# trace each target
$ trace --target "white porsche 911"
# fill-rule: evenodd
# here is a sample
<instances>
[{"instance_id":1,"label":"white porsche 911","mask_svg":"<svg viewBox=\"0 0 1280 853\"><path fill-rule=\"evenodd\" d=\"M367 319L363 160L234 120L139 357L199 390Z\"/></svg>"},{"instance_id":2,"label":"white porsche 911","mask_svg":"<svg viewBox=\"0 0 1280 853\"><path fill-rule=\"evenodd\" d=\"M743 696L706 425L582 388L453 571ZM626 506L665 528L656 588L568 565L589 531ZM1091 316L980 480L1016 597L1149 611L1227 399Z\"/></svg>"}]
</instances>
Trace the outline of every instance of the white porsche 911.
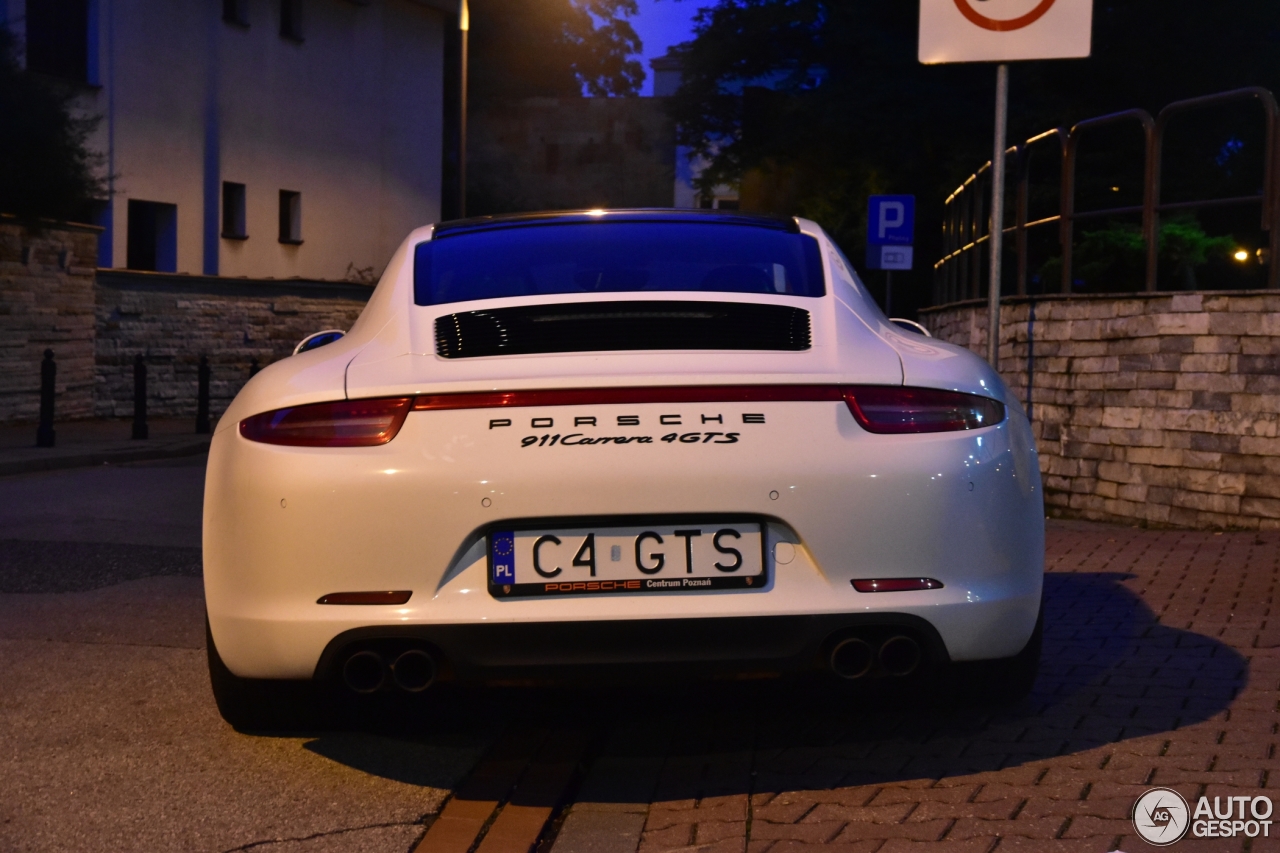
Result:
<instances>
[{"instance_id":1,"label":"white porsche 911","mask_svg":"<svg viewBox=\"0 0 1280 853\"><path fill-rule=\"evenodd\" d=\"M262 724L289 681L330 684L355 693L417 693L438 681L617 676L646 669L701 674L826 672L833 681L934 676L978 661L996 691L1013 698L1029 689L1040 654L1044 521L1038 459L1024 410L991 367L970 352L901 328L883 315L846 259L815 223L720 212L637 210L542 214L465 220L418 229L401 245L350 333L324 332L250 380L221 419L210 449L204 509L204 567L212 683L223 716L242 728Z\"/></svg>"}]
</instances>

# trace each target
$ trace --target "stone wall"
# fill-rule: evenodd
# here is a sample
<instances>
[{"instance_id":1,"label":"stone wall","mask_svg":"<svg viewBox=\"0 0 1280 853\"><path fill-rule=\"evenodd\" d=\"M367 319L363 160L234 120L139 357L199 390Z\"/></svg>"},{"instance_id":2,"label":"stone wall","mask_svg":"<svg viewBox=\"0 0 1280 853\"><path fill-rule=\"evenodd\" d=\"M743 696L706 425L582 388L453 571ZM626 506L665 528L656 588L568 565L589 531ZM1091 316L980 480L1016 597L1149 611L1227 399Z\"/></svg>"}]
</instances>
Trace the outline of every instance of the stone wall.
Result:
<instances>
[{"instance_id":1,"label":"stone wall","mask_svg":"<svg viewBox=\"0 0 1280 853\"><path fill-rule=\"evenodd\" d=\"M1280 518L1280 293L1265 291L1020 297L1005 299L1001 307L1000 372L1028 408L1038 440L1047 508L1050 515L1197 528L1277 528ZM987 305L969 302L922 311L920 321L938 337L986 355Z\"/></svg>"},{"instance_id":2,"label":"stone wall","mask_svg":"<svg viewBox=\"0 0 1280 853\"><path fill-rule=\"evenodd\" d=\"M261 367L291 354L298 341L312 333L331 328L350 329L373 288L356 284L283 280L255 280L104 270L98 271L95 293L96 326L94 414L98 417L120 417L133 415L133 366L136 355L142 354L148 367L148 412L158 416L195 417L199 358L207 355L211 370L211 413L215 417L224 410L249 377L253 358Z\"/></svg>"},{"instance_id":3,"label":"stone wall","mask_svg":"<svg viewBox=\"0 0 1280 853\"><path fill-rule=\"evenodd\" d=\"M0 216L0 423L37 420L39 412L40 365L45 349L53 349L58 367L56 413L58 418L85 418L94 412L94 268L98 229L88 226L57 227L22 225L12 218Z\"/></svg>"},{"instance_id":4,"label":"stone wall","mask_svg":"<svg viewBox=\"0 0 1280 853\"><path fill-rule=\"evenodd\" d=\"M56 421L133 415L133 362L142 353L148 366L148 414L160 417L195 417L198 362L207 355L211 369L211 413L216 419L247 380L255 358L260 367L290 355L297 342L309 334L329 328L349 329L373 290L369 285L299 280L258 280L94 269L98 228L62 225L31 229L10 218L0 218L0 424L34 422L39 412L40 364L45 348L53 348L57 365Z\"/></svg>"}]
</instances>

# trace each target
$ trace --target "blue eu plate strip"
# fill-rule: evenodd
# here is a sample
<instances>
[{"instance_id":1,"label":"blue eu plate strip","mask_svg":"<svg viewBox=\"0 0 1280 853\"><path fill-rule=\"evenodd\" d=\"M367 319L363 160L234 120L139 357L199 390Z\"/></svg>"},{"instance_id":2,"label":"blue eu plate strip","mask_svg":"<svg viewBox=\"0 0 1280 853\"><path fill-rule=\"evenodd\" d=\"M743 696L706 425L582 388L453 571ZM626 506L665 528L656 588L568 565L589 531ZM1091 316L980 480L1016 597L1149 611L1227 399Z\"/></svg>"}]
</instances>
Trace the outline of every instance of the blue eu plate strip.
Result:
<instances>
[{"instance_id":1,"label":"blue eu plate strip","mask_svg":"<svg viewBox=\"0 0 1280 853\"><path fill-rule=\"evenodd\" d=\"M514 533L509 531L492 533L490 539L492 578L494 585L515 584L514 559Z\"/></svg>"}]
</instances>

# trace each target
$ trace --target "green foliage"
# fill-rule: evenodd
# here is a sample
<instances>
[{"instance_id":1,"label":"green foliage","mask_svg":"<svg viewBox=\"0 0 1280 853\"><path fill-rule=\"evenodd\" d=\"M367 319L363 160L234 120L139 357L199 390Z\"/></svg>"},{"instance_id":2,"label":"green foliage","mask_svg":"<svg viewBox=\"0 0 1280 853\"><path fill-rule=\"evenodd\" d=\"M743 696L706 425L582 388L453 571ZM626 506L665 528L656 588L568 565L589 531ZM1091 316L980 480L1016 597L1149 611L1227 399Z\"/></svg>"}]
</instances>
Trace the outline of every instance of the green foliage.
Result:
<instances>
[{"instance_id":1,"label":"green foliage","mask_svg":"<svg viewBox=\"0 0 1280 853\"><path fill-rule=\"evenodd\" d=\"M501 100L540 96L574 97L586 91L595 96L636 94L644 79L644 70L634 56L642 49L641 41L627 19L638 12L635 0L470 0L471 92L478 110Z\"/></svg>"},{"instance_id":2,"label":"green foliage","mask_svg":"<svg viewBox=\"0 0 1280 853\"><path fill-rule=\"evenodd\" d=\"M83 220L87 218L88 204L105 193L102 181L94 175L102 158L89 150L86 143L98 122L97 118L78 118L72 106L72 93L59 88L53 83L23 72L15 59L12 37L0 27L0 212L15 214L25 219L50 218L64 220Z\"/></svg>"},{"instance_id":3,"label":"green foliage","mask_svg":"<svg viewBox=\"0 0 1280 853\"><path fill-rule=\"evenodd\" d=\"M1075 246L1073 272L1079 287L1091 292L1125 292L1141 289L1145 280L1146 262L1146 245L1139 227L1131 224L1112 222L1106 228L1082 233ZM1185 289L1195 289L1196 269L1215 259L1225 260L1237 243L1232 237L1210 237L1193 216L1183 215L1162 221L1159 231L1159 262L1161 267L1171 272ZM1041 267L1040 276L1050 291L1055 291L1062 274L1062 259L1056 256Z\"/></svg>"},{"instance_id":4,"label":"green foliage","mask_svg":"<svg viewBox=\"0 0 1280 853\"><path fill-rule=\"evenodd\" d=\"M1196 290L1196 268L1204 265L1215 255L1221 257L1232 251L1236 241L1229 237L1209 237L1192 217L1171 220L1161 225L1159 239L1159 249L1161 261L1168 263L1182 282L1184 289Z\"/></svg>"}]
</instances>

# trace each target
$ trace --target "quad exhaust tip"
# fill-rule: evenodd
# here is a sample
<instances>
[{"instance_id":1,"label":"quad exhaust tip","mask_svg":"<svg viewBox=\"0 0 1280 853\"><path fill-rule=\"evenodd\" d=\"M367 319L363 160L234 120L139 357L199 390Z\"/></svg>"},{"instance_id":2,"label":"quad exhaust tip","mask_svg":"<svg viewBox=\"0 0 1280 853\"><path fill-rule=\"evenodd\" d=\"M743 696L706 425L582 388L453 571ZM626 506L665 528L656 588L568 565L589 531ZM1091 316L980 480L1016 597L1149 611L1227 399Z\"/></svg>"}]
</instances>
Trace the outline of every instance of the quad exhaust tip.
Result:
<instances>
[{"instance_id":1,"label":"quad exhaust tip","mask_svg":"<svg viewBox=\"0 0 1280 853\"><path fill-rule=\"evenodd\" d=\"M436 681L437 667L435 659L428 651L411 647L398 654L389 666L383 656L374 651L366 649L354 653L347 657L342 668L342 680L349 689L358 694L373 694L391 685L409 693L419 693L428 689Z\"/></svg>"},{"instance_id":2,"label":"quad exhaust tip","mask_svg":"<svg viewBox=\"0 0 1280 853\"><path fill-rule=\"evenodd\" d=\"M903 635L894 635L880 643L878 649L862 638L849 636L837 643L832 649L829 656L829 667L834 674L846 680L855 680L870 674L878 661L880 671L890 676L903 677L912 674L923 661L923 651L916 639Z\"/></svg>"},{"instance_id":3,"label":"quad exhaust tip","mask_svg":"<svg viewBox=\"0 0 1280 853\"><path fill-rule=\"evenodd\" d=\"M432 685L436 676L436 664L431 655L425 651L418 649L410 649L397 656L391 668L393 680L398 687L408 692L415 693L422 692Z\"/></svg>"},{"instance_id":4,"label":"quad exhaust tip","mask_svg":"<svg viewBox=\"0 0 1280 853\"><path fill-rule=\"evenodd\" d=\"M874 651L866 641L852 636L841 641L831 651L829 661L831 670L842 678L850 680L861 678L870 672L875 659Z\"/></svg>"},{"instance_id":5,"label":"quad exhaust tip","mask_svg":"<svg viewBox=\"0 0 1280 853\"><path fill-rule=\"evenodd\" d=\"M368 650L355 653L346 660L342 673L345 684L356 693L367 694L373 693L382 688L386 681L386 667L380 656L373 652Z\"/></svg>"},{"instance_id":6,"label":"quad exhaust tip","mask_svg":"<svg viewBox=\"0 0 1280 853\"><path fill-rule=\"evenodd\" d=\"M881 645L878 653L880 664L887 673L894 676L906 676L915 671L921 662L922 654L919 644L912 638L902 635L898 635L889 638Z\"/></svg>"}]
</instances>

